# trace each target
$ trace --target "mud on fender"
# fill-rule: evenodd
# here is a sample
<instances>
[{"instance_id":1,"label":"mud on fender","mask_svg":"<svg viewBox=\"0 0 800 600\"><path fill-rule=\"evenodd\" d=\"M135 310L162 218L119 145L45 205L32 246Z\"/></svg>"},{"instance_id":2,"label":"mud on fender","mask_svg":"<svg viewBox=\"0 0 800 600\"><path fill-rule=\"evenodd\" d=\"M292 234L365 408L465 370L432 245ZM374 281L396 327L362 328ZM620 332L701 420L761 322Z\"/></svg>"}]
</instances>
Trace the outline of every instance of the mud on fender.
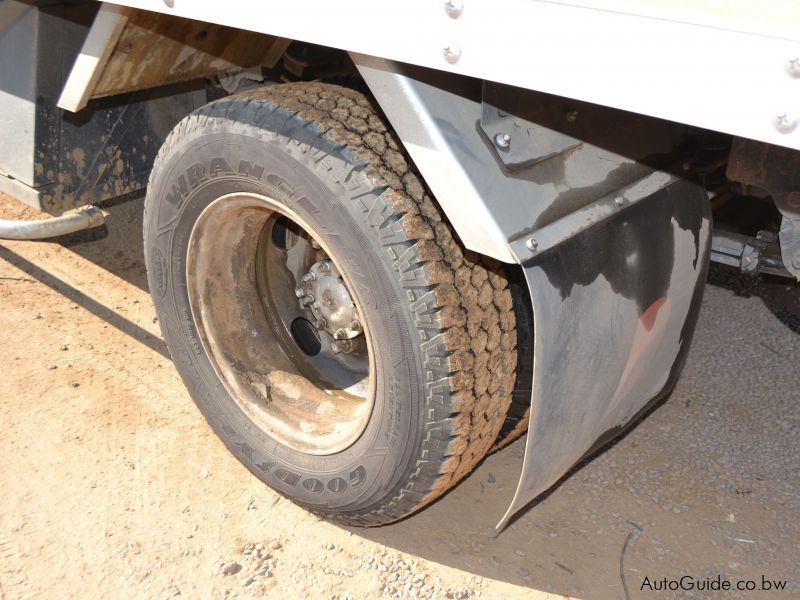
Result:
<instances>
[{"instance_id":1,"label":"mud on fender","mask_svg":"<svg viewBox=\"0 0 800 600\"><path fill-rule=\"evenodd\" d=\"M703 187L687 179L671 179L664 187L576 235L530 259L520 256L533 307L535 338L531 414L521 475L513 501L497 527L499 532L519 510L551 486L609 432L619 431L648 405L662 398L672 389L683 364L697 320L709 259L711 232L710 205Z\"/></svg>"}]
</instances>

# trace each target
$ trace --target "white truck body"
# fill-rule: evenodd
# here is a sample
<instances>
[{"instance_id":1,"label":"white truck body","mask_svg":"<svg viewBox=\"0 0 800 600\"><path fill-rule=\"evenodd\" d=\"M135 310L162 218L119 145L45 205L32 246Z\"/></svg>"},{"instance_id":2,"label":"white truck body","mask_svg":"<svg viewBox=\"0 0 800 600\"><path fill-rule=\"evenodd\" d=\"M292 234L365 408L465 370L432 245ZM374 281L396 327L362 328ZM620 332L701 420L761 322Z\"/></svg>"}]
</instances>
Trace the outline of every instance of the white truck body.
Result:
<instances>
[{"instance_id":1,"label":"white truck body","mask_svg":"<svg viewBox=\"0 0 800 600\"><path fill-rule=\"evenodd\" d=\"M800 150L800 4L791 0L750 1L746 0L584 0L558 1L528 0L407 0L401 1L347 0L308 0L301 2L232 0L222 3L205 0L114 0L114 4L170 14L313 43L544 92L688 124Z\"/></svg>"}]
</instances>

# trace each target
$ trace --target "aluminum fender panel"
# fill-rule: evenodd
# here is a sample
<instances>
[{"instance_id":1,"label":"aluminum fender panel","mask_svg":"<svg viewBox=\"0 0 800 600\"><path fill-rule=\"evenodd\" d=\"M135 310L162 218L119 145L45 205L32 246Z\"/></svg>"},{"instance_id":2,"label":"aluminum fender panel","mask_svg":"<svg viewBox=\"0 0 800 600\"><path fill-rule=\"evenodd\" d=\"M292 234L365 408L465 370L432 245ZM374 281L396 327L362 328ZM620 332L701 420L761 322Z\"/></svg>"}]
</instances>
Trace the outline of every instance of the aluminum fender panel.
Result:
<instances>
[{"instance_id":1,"label":"aluminum fender panel","mask_svg":"<svg viewBox=\"0 0 800 600\"><path fill-rule=\"evenodd\" d=\"M650 402L661 398L672 388L684 360L696 322L709 259L711 232L710 207L702 188L687 180L679 180L523 265L532 300L535 332L532 410L521 477L512 503L497 529L502 528L517 511L551 486L606 434L626 424Z\"/></svg>"}]
</instances>

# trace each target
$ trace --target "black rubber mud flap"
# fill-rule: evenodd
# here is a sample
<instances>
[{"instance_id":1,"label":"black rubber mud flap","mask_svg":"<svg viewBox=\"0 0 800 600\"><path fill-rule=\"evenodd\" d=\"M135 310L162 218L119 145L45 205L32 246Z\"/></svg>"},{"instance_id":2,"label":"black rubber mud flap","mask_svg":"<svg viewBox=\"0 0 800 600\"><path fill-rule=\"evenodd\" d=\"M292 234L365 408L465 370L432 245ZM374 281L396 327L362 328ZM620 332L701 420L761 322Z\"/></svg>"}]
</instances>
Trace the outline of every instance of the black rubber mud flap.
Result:
<instances>
[{"instance_id":1,"label":"black rubber mud flap","mask_svg":"<svg viewBox=\"0 0 800 600\"><path fill-rule=\"evenodd\" d=\"M647 405L663 397L673 387L686 356L697 319L708 266L711 232L710 206L703 188L681 179L522 265L532 298L535 332L532 410L521 477L513 501L496 529L501 530L515 513L548 488L609 433L617 432Z\"/></svg>"}]
</instances>

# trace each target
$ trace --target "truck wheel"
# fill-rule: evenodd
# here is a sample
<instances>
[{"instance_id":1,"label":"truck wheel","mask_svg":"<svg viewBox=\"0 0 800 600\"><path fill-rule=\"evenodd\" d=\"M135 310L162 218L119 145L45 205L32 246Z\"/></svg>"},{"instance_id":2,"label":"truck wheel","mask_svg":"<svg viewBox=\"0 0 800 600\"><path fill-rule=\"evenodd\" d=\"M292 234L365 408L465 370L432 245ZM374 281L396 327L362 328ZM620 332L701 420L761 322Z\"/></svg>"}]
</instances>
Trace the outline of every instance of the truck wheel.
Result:
<instances>
[{"instance_id":1,"label":"truck wheel","mask_svg":"<svg viewBox=\"0 0 800 600\"><path fill-rule=\"evenodd\" d=\"M491 447L504 421L514 387L516 334L511 294L502 270L462 250L386 126L362 93L326 84L298 83L251 90L212 103L185 118L165 141L152 173L146 201L144 233L149 282L162 330L178 369L196 403L218 435L244 465L275 490L323 516L352 525L378 525L397 520L438 497L471 470Z\"/></svg>"}]
</instances>

